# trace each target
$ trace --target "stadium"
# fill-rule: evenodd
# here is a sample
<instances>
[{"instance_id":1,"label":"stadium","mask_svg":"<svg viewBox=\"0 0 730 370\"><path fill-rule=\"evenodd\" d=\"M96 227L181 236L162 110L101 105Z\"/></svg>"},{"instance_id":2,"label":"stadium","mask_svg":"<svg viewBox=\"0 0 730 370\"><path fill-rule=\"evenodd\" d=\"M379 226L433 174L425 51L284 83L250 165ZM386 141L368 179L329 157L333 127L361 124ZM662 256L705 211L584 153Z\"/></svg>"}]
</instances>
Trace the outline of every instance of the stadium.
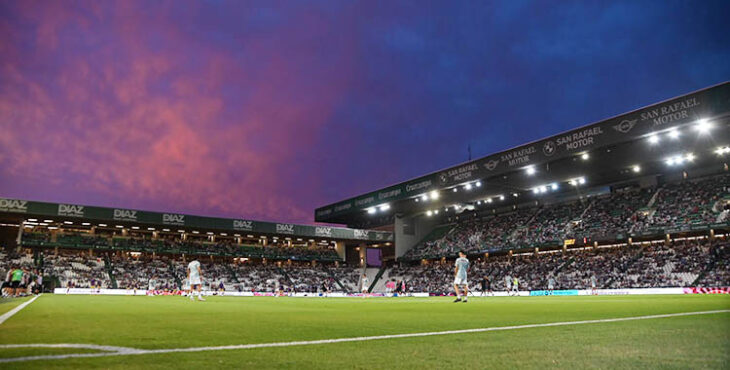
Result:
<instances>
[{"instance_id":1,"label":"stadium","mask_svg":"<svg viewBox=\"0 0 730 370\"><path fill-rule=\"evenodd\" d=\"M0 272L5 279L2 295L24 297L3 300L0 324L4 333L0 347L2 368L97 367L294 367L298 368L471 366L508 367L726 367L730 328L730 177L730 83L723 83L316 209L314 225L270 222L0 198ZM459 251L469 259L467 292L454 304L454 270ZM202 289L198 296L188 281L191 261L199 261ZM196 336L179 336L183 327L196 331Z\"/></svg>"}]
</instances>

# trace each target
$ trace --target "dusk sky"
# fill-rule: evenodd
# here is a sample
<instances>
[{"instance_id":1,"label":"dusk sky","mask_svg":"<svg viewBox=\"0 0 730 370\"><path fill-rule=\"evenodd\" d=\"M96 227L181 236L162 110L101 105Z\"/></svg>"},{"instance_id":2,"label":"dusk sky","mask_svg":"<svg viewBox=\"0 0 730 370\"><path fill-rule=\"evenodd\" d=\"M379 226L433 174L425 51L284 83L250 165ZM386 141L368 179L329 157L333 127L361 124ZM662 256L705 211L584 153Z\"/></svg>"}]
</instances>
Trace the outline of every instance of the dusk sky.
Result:
<instances>
[{"instance_id":1,"label":"dusk sky","mask_svg":"<svg viewBox=\"0 0 730 370\"><path fill-rule=\"evenodd\" d=\"M413 2L397 1L90 1L0 1L0 11L0 197L280 221L313 222L314 208L463 162L470 144L476 158L730 79L730 1L640 1L570 2L474 1Z\"/></svg>"}]
</instances>

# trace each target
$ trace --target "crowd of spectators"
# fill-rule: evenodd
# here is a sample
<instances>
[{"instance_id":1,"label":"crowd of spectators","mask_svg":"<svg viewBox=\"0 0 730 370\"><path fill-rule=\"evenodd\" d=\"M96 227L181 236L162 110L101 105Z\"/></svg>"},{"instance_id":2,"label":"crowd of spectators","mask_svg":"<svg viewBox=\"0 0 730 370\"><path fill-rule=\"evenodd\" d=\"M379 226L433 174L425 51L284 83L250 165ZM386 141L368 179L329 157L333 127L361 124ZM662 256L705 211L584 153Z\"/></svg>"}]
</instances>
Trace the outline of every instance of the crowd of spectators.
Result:
<instances>
[{"instance_id":1,"label":"crowd of spectators","mask_svg":"<svg viewBox=\"0 0 730 370\"><path fill-rule=\"evenodd\" d=\"M730 286L730 244L720 242L712 244L706 239L680 241L671 245L660 243L643 246L600 247L534 254L505 255L472 261L469 276L470 287L477 288L484 277L489 279L493 290L509 290L514 279L518 277L520 290L536 290L547 289L550 277L555 281L554 289L590 289L595 284L595 288L624 288L679 287L690 286L708 266L713 266L700 281L698 285L711 286ZM397 266L392 268L388 275L392 278L405 279L409 292L429 292L439 294L453 291L454 266L452 261L438 261L425 264Z\"/></svg>"},{"instance_id":2,"label":"crowd of spectators","mask_svg":"<svg viewBox=\"0 0 730 370\"><path fill-rule=\"evenodd\" d=\"M232 239L218 239L214 243L203 238L191 238L183 241L178 234L159 234L157 238L153 238L151 233L131 232L124 236L113 234L81 232L65 230L56 234L54 239L48 229L38 228L36 230L23 232L21 242L25 246L56 246L64 248L92 249L113 251L117 250L126 251L169 253L177 253L218 256L263 258L274 259L311 260L333 261L340 259L335 250L329 246L289 246L282 242L273 242L263 245L238 244Z\"/></svg>"},{"instance_id":3,"label":"crowd of spectators","mask_svg":"<svg viewBox=\"0 0 730 370\"><path fill-rule=\"evenodd\" d=\"M627 235L633 232L641 232L653 228L669 229L721 222L730 215L730 175L723 175L666 184L658 188L643 188L631 187L615 189L609 193L553 204L524 208L505 213L476 217L476 213L462 214L451 231L437 237L428 237L406 253L405 258L411 260L453 257L461 250L471 254L500 249L517 249L538 246L559 245L566 239L610 240L620 234Z\"/></svg>"},{"instance_id":4,"label":"crowd of spectators","mask_svg":"<svg viewBox=\"0 0 730 370\"><path fill-rule=\"evenodd\" d=\"M695 180L688 180L677 183L671 183L660 188L654 207L655 211L648 222L642 228L652 227L675 228L680 228L697 224L707 224L717 222L724 207L718 207L718 202L725 197L730 196L730 174Z\"/></svg>"},{"instance_id":5,"label":"crowd of spectators","mask_svg":"<svg viewBox=\"0 0 730 370\"><path fill-rule=\"evenodd\" d=\"M43 256L42 269L44 275L57 277L62 287L89 288L112 288L112 286L104 259L96 256L90 256L85 253L80 253L66 252L68 253L50 254Z\"/></svg>"}]
</instances>

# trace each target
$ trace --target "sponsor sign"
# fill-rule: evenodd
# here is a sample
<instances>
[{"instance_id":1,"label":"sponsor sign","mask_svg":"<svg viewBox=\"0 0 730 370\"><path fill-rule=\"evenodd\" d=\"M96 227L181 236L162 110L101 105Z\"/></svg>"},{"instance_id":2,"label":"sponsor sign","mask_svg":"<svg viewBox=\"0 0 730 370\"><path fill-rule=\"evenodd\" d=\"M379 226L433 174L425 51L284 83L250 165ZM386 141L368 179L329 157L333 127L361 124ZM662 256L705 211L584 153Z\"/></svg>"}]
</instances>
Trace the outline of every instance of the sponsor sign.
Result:
<instances>
[{"instance_id":1,"label":"sponsor sign","mask_svg":"<svg viewBox=\"0 0 730 370\"><path fill-rule=\"evenodd\" d=\"M8 212L23 213L27 213L28 209L28 201L9 199L0 198L0 211Z\"/></svg>"},{"instance_id":2,"label":"sponsor sign","mask_svg":"<svg viewBox=\"0 0 730 370\"><path fill-rule=\"evenodd\" d=\"M530 291L530 296L545 296L549 295L560 296L575 296L579 295L579 291L577 290L555 290L551 292L546 290L537 290L535 291Z\"/></svg>"},{"instance_id":3,"label":"sponsor sign","mask_svg":"<svg viewBox=\"0 0 730 370\"><path fill-rule=\"evenodd\" d=\"M232 225L234 230L243 231L253 231L254 227L254 223L253 221L245 220L233 220L233 225Z\"/></svg>"},{"instance_id":4,"label":"sponsor sign","mask_svg":"<svg viewBox=\"0 0 730 370\"><path fill-rule=\"evenodd\" d=\"M316 236L327 237L332 237L333 233L331 232L333 231L331 227L316 227L315 230L315 234Z\"/></svg>"},{"instance_id":5,"label":"sponsor sign","mask_svg":"<svg viewBox=\"0 0 730 370\"><path fill-rule=\"evenodd\" d=\"M162 220L163 224L172 225L184 226L185 224L185 215L179 214L170 214L164 213L163 216Z\"/></svg>"},{"instance_id":6,"label":"sponsor sign","mask_svg":"<svg viewBox=\"0 0 730 370\"><path fill-rule=\"evenodd\" d=\"M58 204L58 210L57 214L60 216L75 217L84 217L84 206L65 204Z\"/></svg>"},{"instance_id":7,"label":"sponsor sign","mask_svg":"<svg viewBox=\"0 0 730 370\"><path fill-rule=\"evenodd\" d=\"M113 212L113 218L114 220L125 221L138 221L137 216L137 212L139 211L134 210L118 209L114 209Z\"/></svg>"},{"instance_id":8,"label":"sponsor sign","mask_svg":"<svg viewBox=\"0 0 730 370\"><path fill-rule=\"evenodd\" d=\"M292 224L276 224L276 232L282 234L294 234L294 225Z\"/></svg>"}]
</instances>

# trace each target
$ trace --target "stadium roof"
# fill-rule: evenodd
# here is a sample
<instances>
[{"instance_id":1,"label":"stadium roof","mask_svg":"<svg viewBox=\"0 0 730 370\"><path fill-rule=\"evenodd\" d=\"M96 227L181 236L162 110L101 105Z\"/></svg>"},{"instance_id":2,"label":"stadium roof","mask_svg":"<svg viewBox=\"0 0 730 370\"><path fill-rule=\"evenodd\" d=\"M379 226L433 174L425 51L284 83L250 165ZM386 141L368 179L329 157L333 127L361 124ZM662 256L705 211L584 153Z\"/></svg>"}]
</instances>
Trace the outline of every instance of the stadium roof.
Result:
<instances>
[{"instance_id":1,"label":"stadium roof","mask_svg":"<svg viewBox=\"0 0 730 370\"><path fill-rule=\"evenodd\" d=\"M527 197L538 197L544 193L588 186L603 185L648 175L656 175L706 166L725 165L730 140L730 81L714 86L526 144L365 194L316 209L315 221L353 225L367 224L369 220L387 220L386 215L406 215L447 210L455 205L478 201L493 205L522 201ZM369 224L377 226L388 222L376 221Z\"/></svg>"},{"instance_id":2,"label":"stadium roof","mask_svg":"<svg viewBox=\"0 0 730 370\"><path fill-rule=\"evenodd\" d=\"M173 213L163 213L126 209L98 207L73 204L51 203L14 199L0 198L0 222L14 222L19 224L27 220L36 223L61 223L81 225L85 223L96 226L111 227L128 227L144 225L145 229L177 232L178 229L188 232L224 232L233 236L237 234L258 234L338 240L351 240L381 242L393 240L393 234L389 232L326 226L319 226L284 223L276 223L250 220L207 217Z\"/></svg>"}]
</instances>

